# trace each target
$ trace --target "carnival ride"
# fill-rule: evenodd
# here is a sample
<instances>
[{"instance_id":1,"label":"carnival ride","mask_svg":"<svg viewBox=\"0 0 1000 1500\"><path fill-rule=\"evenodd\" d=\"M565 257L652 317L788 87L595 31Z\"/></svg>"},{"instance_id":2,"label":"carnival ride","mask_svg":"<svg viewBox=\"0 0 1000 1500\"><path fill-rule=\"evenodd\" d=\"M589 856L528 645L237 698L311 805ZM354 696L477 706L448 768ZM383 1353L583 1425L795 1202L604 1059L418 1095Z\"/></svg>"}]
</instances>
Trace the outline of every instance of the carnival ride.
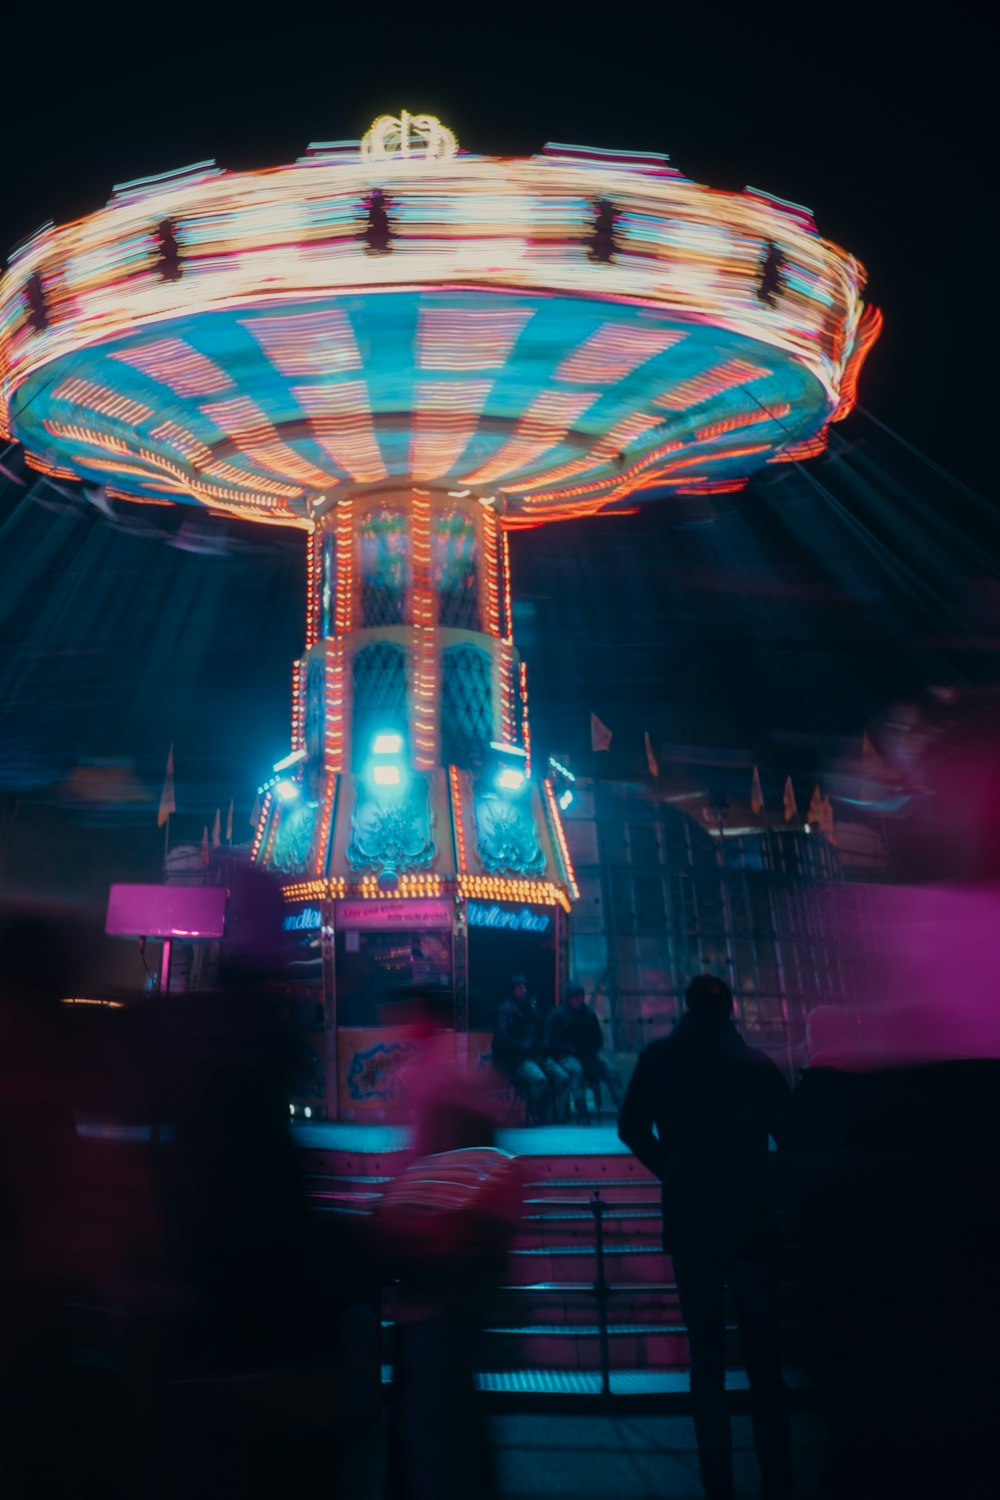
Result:
<instances>
[{"instance_id":1,"label":"carnival ride","mask_svg":"<svg viewBox=\"0 0 1000 1500\"><path fill-rule=\"evenodd\" d=\"M268 787L252 854L282 877L289 900L456 898L569 908L575 884L552 785L531 763L526 677L512 638L510 531L626 507L660 496L737 491L757 469L821 453L829 424L846 416L881 317L860 301L865 272L851 255L820 237L808 212L753 189L722 193L686 179L662 156L551 145L527 160L467 155L435 118L379 119L361 142L313 145L291 166L238 174L207 164L117 187L106 207L66 226L46 225L15 252L0 286L0 426L40 472L103 487L113 501L159 506L173 504L306 532L308 584L304 655L293 667L292 754Z\"/></svg>"}]
</instances>

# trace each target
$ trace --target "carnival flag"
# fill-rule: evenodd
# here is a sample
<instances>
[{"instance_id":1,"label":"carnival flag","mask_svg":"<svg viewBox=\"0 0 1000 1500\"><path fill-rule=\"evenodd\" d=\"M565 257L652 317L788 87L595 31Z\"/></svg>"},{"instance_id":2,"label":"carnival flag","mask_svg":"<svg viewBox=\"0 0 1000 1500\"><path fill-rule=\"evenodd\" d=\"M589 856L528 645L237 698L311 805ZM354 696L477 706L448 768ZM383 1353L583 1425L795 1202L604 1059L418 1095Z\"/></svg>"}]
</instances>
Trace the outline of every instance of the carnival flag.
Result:
<instances>
[{"instance_id":1,"label":"carnival flag","mask_svg":"<svg viewBox=\"0 0 1000 1500\"><path fill-rule=\"evenodd\" d=\"M819 824L822 836L826 838L830 844L836 846L837 842L833 809L829 797L823 796L820 806Z\"/></svg>"},{"instance_id":2,"label":"carnival flag","mask_svg":"<svg viewBox=\"0 0 1000 1500\"><path fill-rule=\"evenodd\" d=\"M819 786L815 785L813 791L812 796L809 804L806 816L806 821L811 824L818 824L821 820L822 799Z\"/></svg>"},{"instance_id":3,"label":"carnival flag","mask_svg":"<svg viewBox=\"0 0 1000 1500\"><path fill-rule=\"evenodd\" d=\"M754 765L753 769L751 795L750 806L754 815L759 815L764 809L764 801L758 768Z\"/></svg>"},{"instance_id":4,"label":"carnival flag","mask_svg":"<svg viewBox=\"0 0 1000 1500\"><path fill-rule=\"evenodd\" d=\"M231 845L233 837L234 803L234 799L231 799L227 813L225 831L226 842Z\"/></svg>"},{"instance_id":5,"label":"carnival flag","mask_svg":"<svg viewBox=\"0 0 1000 1500\"><path fill-rule=\"evenodd\" d=\"M878 753L866 731L863 731L861 754L863 759L879 759Z\"/></svg>"},{"instance_id":6,"label":"carnival flag","mask_svg":"<svg viewBox=\"0 0 1000 1500\"><path fill-rule=\"evenodd\" d=\"M790 775L786 779L783 795L784 818L786 822L790 822L796 815L797 807L795 796Z\"/></svg>"},{"instance_id":7,"label":"carnival flag","mask_svg":"<svg viewBox=\"0 0 1000 1500\"><path fill-rule=\"evenodd\" d=\"M596 752L609 750L612 739L612 732L592 711L591 716L591 731L592 751Z\"/></svg>"},{"instance_id":8,"label":"carnival flag","mask_svg":"<svg viewBox=\"0 0 1000 1500\"><path fill-rule=\"evenodd\" d=\"M659 767L652 747L649 732L644 732L644 740L647 763L650 774L654 780L657 780L659 775Z\"/></svg>"},{"instance_id":9,"label":"carnival flag","mask_svg":"<svg viewBox=\"0 0 1000 1500\"><path fill-rule=\"evenodd\" d=\"M211 844L213 848L218 848L221 844L221 816L220 809L216 808L212 830Z\"/></svg>"},{"instance_id":10,"label":"carnival flag","mask_svg":"<svg viewBox=\"0 0 1000 1500\"><path fill-rule=\"evenodd\" d=\"M201 844L201 863L207 866L210 862L209 841L209 833L207 825L203 829L203 836Z\"/></svg>"},{"instance_id":11,"label":"carnival flag","mask_svg":"<svg viewBox=\"0 0 1000 1500\"><path fill-rule=\"evenodd\" d=\"M262 810L259 794L255 800L249 821L251 826L256 830L260 822Z\"/></svg>"},{"instance_id":12,"label":"carnival flag","mask_svg":"<svg viewBox=\"0 0 1000 1500\"><path fill-rule=\"evenodd\" d=\"M174 765L173 744L169 749L157 818L157 826L162 827L176 810L174 783Z\"/></svg>"}]
</instances>

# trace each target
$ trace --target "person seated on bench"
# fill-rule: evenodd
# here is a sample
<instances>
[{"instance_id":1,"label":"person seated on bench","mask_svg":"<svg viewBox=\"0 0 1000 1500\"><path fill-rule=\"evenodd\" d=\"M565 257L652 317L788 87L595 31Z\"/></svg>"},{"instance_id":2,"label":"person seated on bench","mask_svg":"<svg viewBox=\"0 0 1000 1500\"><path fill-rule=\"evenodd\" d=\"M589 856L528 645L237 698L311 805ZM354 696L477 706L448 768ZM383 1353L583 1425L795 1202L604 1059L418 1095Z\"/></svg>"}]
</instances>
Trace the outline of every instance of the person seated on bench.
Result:
<instances>
[{"instance_id":1,"label":"person seated on bench","mask_svg":"<svg viewBox=\"0 0 1000 1500\"><path fill-rule=\"evenodd\" d=\"M568 1112L569 1075L547 1052L544 1019L537 1000L529 994L524 976L516 975L512 977L510 993L499 1005L493 1043L493 1060L495 1065L528 1100L530 1119L537 1124L546 1102L551 1104L550 1117L557 1123L565 1122Z\"/></svg>"},{"instance_id":2,"label":"person seated on bench","mask_svg":"<svg viewBox=\"0 0 1000 1500\"><path fill-rule=\"evenodd\" d=\"M579 1123L589 1125L591 1121L586 1098L586 1084L596 1088L601 1081L608 1086L617 1112L622 1106L624 1092L618 1073L602 1054L603 1036L601 1022L587 1002L583 985L571 982L566 991L564 1004L550 1013L547 1024L548 1052L568 1075L576 1117Z\"/></svg>"}]
</instances>

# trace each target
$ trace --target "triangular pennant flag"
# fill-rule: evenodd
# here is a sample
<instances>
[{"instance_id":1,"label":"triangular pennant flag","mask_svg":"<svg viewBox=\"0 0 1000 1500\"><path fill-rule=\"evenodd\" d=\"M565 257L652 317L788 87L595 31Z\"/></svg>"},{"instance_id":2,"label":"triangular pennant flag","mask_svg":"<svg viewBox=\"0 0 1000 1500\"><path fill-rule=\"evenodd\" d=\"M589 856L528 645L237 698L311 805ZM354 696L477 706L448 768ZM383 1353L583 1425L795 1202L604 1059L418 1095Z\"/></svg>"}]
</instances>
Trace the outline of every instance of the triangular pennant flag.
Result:
<instances>
[{"instance_id":1,"label":"triangular pennant flag","mask_svg":"<svg viewBox=\"0 0 1000 1500\"><path fill-rule=\"evenodd\" d=\"M233 837L234 803L234 799L231 799L227 813L225 831L226 842L231 845Z\"/></svg>"},{"instance_id":2,"label":"triangular pennant flag","mask_svg":"<svg viewBox=\"0 0 1000 1500\"><path fill-rule=\"evenodd\" d=\"M647 763L650 773L654 780L658 779L659 773L659 768L652 747L648 730L644 735L644 740Z\"/></svg>"},{"instance_id":3,"label":"triangular pennant flag","mask_svg":"<svg viewBox=\"0 0 1000 1500\"><path fill-rule=\"evenodd\" d=\"M164 779L157 817L157 826L162 827L176 810L174 783L174 762L173 745L171 744L168 754Z\"/></svg>"},{"instance_id":4,"label":"triangular pennant flag","mask_svg":"<svg viewBox=\"0 0 1000 1500\"><path fill-rule=\"evenodd\" d=\"M819 823L821 835L832 845L836 846L837 842L833 809L829 797L824 796L821 802L819 816Z\"/></svg>"},{"instance_id":5,"label":"triangular pennant flag","mask_svg":"<svg viewBox=\"0 0 1000 1500\"><path fill-rule=\"evenodd\" d=\"M220 809L216 808L212 830L211 844L213 848L217 848L221 846L221 816Z\"/></svg>"},{"instance_id":6,"label":"triangular pennant flag","mask_svg":"<svg viewBox=\"0 0 1000 1500\"><path fill-rule=\"evenodd\" d=\"M209 834L207 824L203 830L203 836L201 846L201 861L206 867L210 863L209 840Z\"/></svg>"},{"instance_id":7,"label":"triangular pennant flag","mask_svg":"<svg viewBox=\"0 0 1000 1500\"><path fill-rule=\"evenodd\" d=\"M612 739L612 732L592 711L591 716L591 729L592 751L596 752L609 750Z\"/></svg>"},{"instance_id":8,"label":"triangular pennant flag","mask_svg":"<svg viewBox=\"0 0 1000 1500\"><path fill-rule=\"evenodd\" d=\"M256 830L260 822L262 811L261 801L259 795L256 798L249 820L251 826Z\"/></svg>"},{"instance_id":9,"label":"triangular pennant flag","mask_svg":"<svg viewBox=\"0 0 1000 1500\"><path fill-rule=\"evenodd\" d=\"M784 818L786 822L790 822L796 815L797 807L795 796L790 775L786 779L783 795Z\"/></svg>"},{"instance_id":10,"label":"triangular pennant flag","mask_svg":"<svg viewBox=\"0 0 1000 1500\"><path fill-rule=\"evenodd\" d=\"M811 824L820 822L822 800L819 786L815 785L813 791L806 815L806 821Z\"/></svg>"},{"instance_id":11,"label":"triangular pennant flag","mask_svg":"<svg viewBox=\"0 0 1000 1500\"><path fill-rule=\"evenodd\" d=\"M877 760L880 758L867 732L863 731L861 754L864 759L871 758Z\"/></svg>"},{"instance_id":12,"label":"triangular pennant flag","mask_svg":"<svg viewBox=\"0 0 1000 1500\"><path fill-rule=\"evenodd\" d=\"M764 809L764 801L758 768L754 765L753 770L750 806L752 811L755 815L759 815Z\"/></svg>"}]
</instances>

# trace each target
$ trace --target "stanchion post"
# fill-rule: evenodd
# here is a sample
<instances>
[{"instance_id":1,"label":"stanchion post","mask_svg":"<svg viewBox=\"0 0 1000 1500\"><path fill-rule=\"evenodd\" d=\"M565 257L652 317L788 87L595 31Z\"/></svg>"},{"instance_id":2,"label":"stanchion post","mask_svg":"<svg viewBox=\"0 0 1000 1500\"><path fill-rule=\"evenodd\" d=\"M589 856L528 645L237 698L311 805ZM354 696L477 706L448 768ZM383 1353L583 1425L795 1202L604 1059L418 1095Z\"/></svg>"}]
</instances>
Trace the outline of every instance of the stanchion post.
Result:
<instances>
[{"instance_id":1,"label":"stanchion post","mask_svg":"<svg viewBox=\"0 0 1000 1500\"><path fill-rule=\"evenodd\" d=\"M597 1306L599 1337L601 1381L601 1393L603 1397L610 1397L610 1357L607 1309L609 1290L605 1274L603 1219L606 1206L600 1195L600 1190L595 1188L591 1202L591 1209L594 1216L596 1273L594 1290Z\"/></svg>"}]
</instances>

